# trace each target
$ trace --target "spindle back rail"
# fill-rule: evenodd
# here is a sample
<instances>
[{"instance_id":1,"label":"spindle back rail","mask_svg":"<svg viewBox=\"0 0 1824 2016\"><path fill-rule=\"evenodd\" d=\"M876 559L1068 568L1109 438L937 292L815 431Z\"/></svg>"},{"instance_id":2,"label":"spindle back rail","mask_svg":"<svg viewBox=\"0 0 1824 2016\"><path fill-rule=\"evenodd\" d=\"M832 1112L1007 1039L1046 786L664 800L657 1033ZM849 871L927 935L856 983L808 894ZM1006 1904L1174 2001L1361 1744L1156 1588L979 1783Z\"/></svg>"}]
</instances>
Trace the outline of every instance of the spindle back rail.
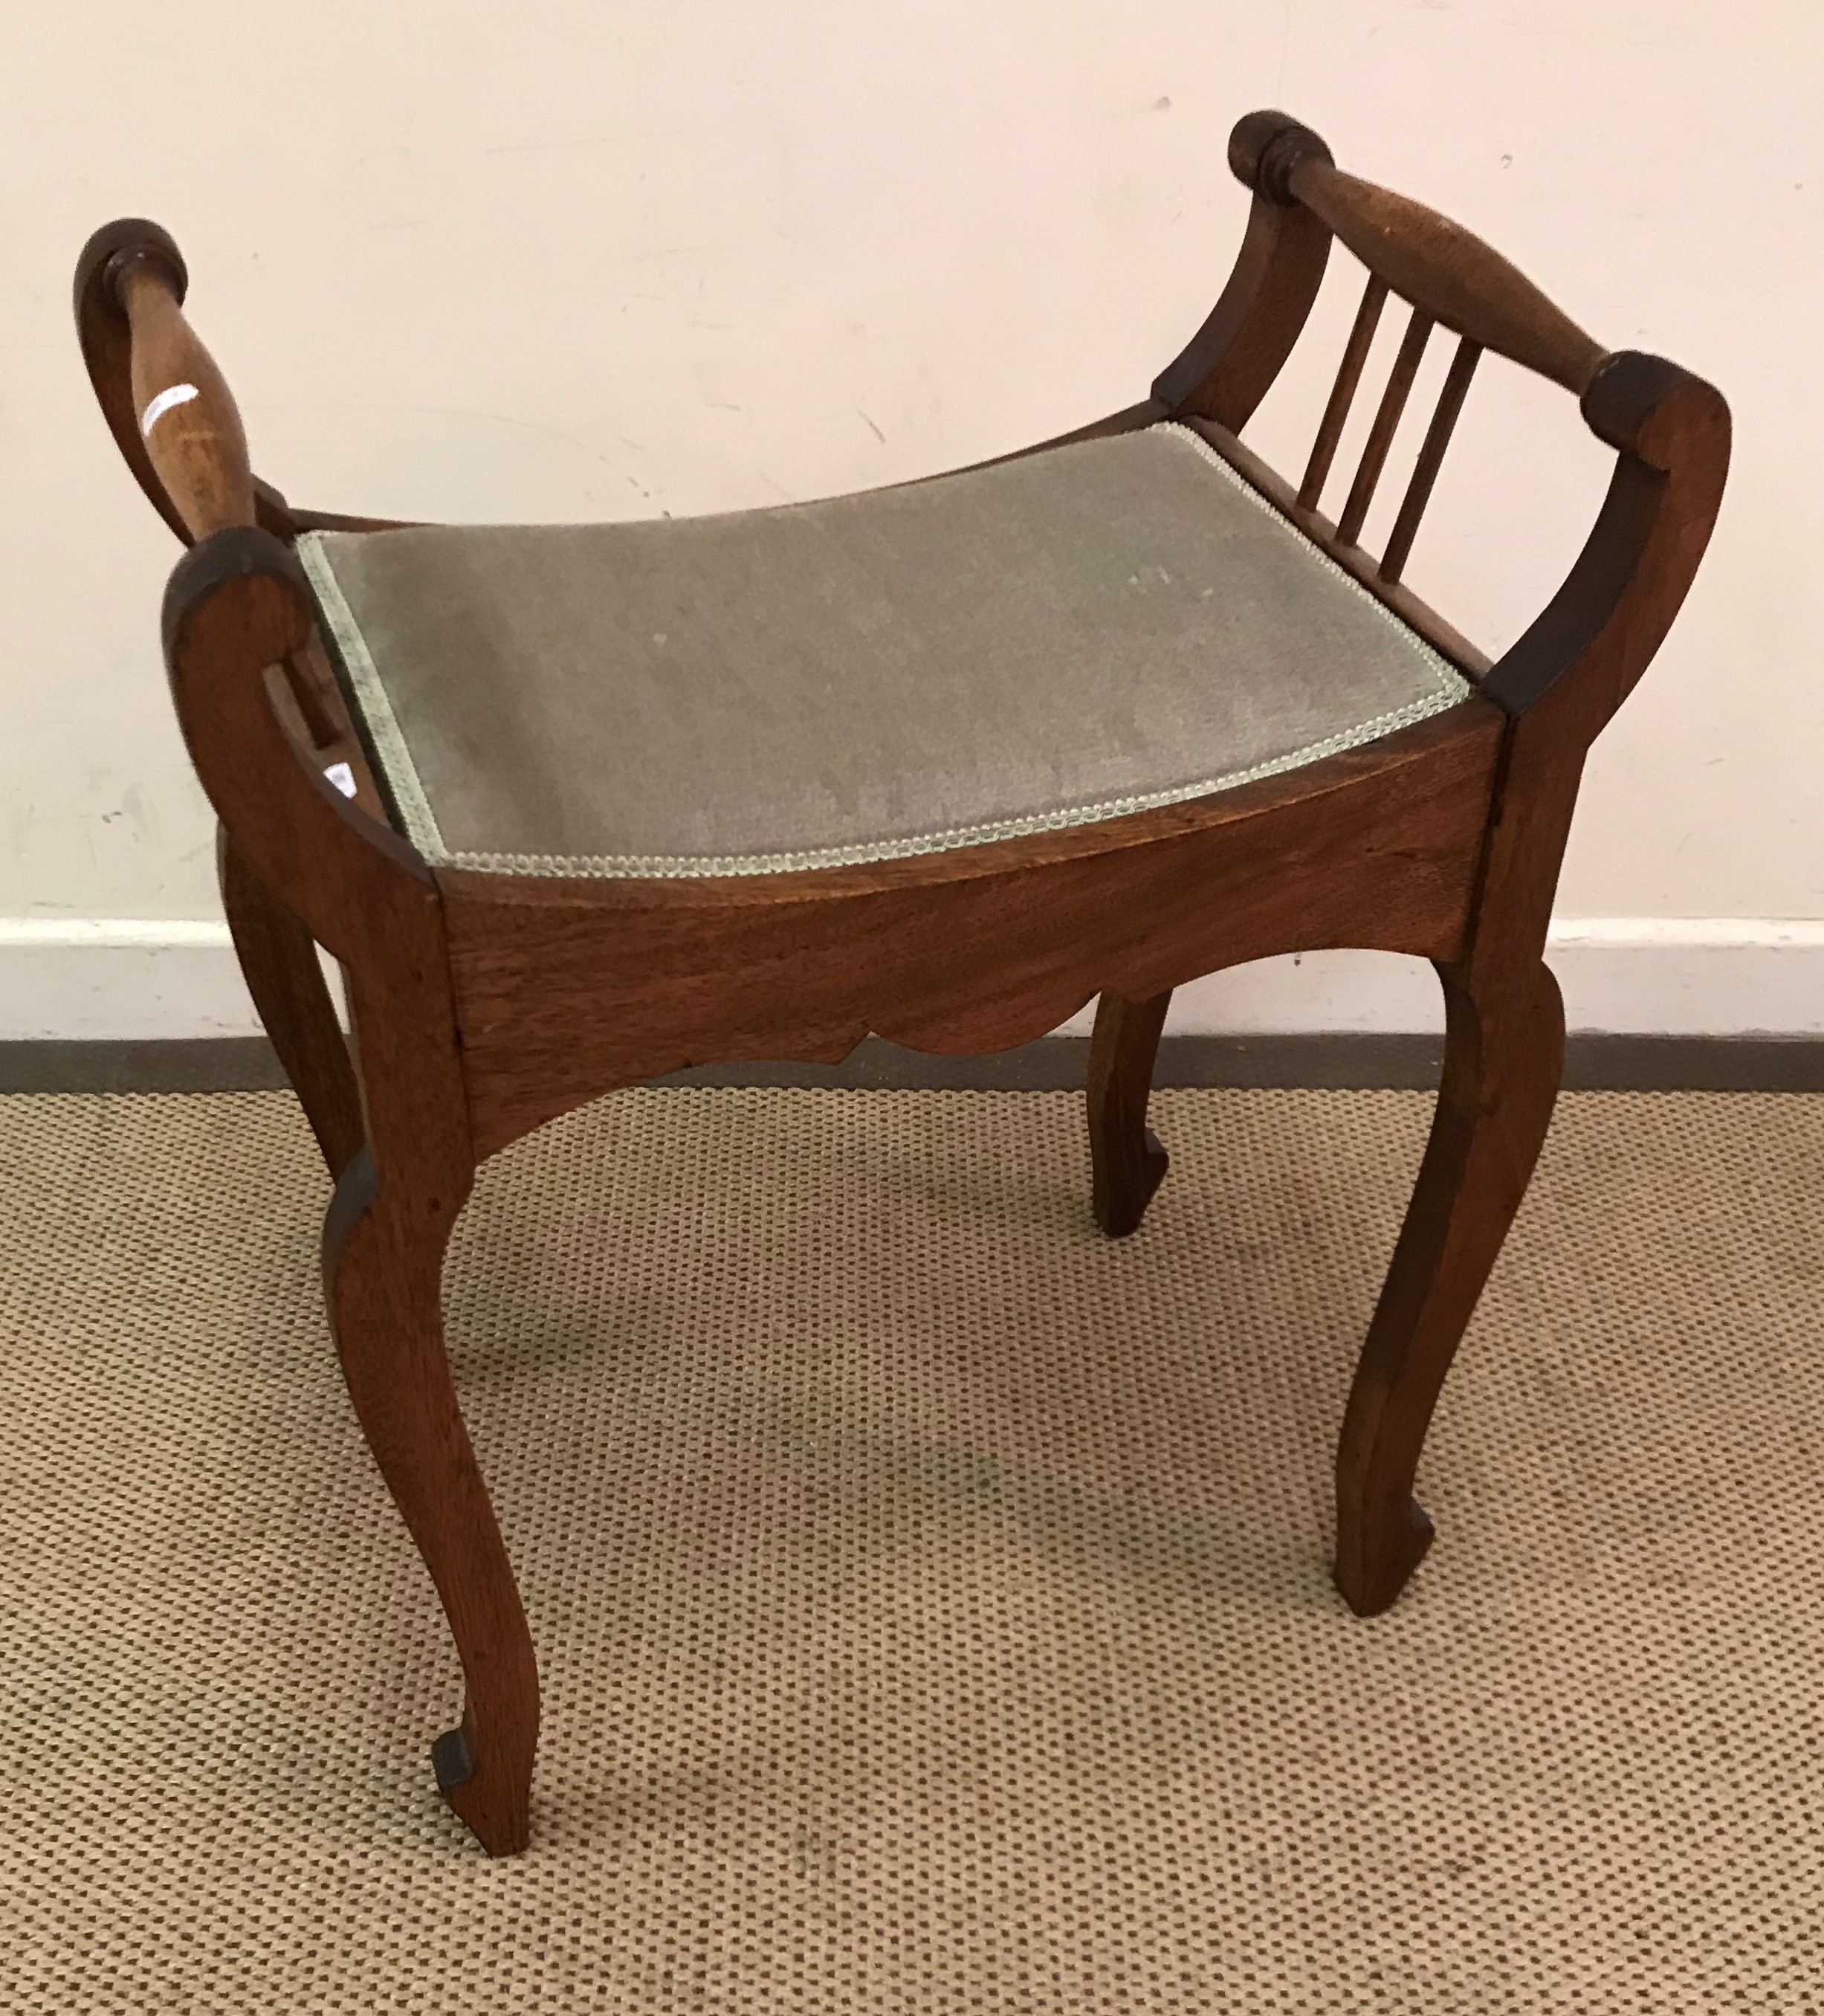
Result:
<instances>
[{"instance_id":1,"label":"spindle back rail","mask_svg":"<svg viewBox=\"0 0 1824 2016\"><path fill-rule=\"evenodd\" d=\"M1362 298L1298 487L1292 492L1236 440L1259 394L1231 383L1232 373L1207 371L1212 337L1228 335L1222 303L1184 355L1154 384L1153 404L1174 417L1191 420L1332 556L1475 675L1488 671L1488 661L1410 596L1396 594L1481 355L1491 350L1585 398L1609 355L1502 256L1473 234L1427 207L1339 170L1319 136L1279 113L1259 113L1241 121L1232 137L1229 158L1235 174L1256 193L1250 235L1261 250L1238 264L1236 280L1256 283L1270 270L1300 325L1315 296L1332 238L1344 245L1367 270ZM1360 537L1432 334L1441 328L1459 339L1385 548L1378 560L1361 549ZM1404 301L1410 314L1338 519L1323 515L1322 500L1390 295Z\"/></svg>"}]
</instances>

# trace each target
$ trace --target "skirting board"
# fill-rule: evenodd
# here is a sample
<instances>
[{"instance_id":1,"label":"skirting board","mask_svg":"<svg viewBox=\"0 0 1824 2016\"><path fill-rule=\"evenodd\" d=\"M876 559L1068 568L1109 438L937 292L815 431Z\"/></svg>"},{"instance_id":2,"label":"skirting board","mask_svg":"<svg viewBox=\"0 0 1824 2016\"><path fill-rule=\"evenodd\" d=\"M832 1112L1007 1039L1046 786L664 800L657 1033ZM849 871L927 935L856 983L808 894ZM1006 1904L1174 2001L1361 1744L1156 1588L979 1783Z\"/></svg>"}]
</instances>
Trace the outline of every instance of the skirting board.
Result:
<instances>
[{"instance_id":1,"label":"skirting board","mask_svg":"<svg viewBox=\"0 0 1824 2016\"><path fill-rule=\"evenodd\" d=\"M1166 1035L1154 1077L1157 1086L1435 1087L1441 1058L1441 1039L1423 1034L1297 1033L1244 1035ZM266 1089L286 1083L276 1059L262 1037L185 1040L0 1042L0 1093L162 1093ZM1699 1037L1583 1033L1568 1039L1565 1085L1570 1089L1824 1092L1824 1038ZM871 1037L839 1066L747 1063L699 1067L656 1082L663 1085L813 1086L872 1089L1079 1090L1085 1082L1088 1043L1083 1037L1056 1035L994 1056L956 1058L920 1054Z\"/></svg>"},{"instance_id":2,"label":"skirting board","mask_svg":"<svg viewBox=\"0 0 1824 2016\"><path fill-rule=\"evenodd\" d=\"M1705 1039L1752 1036L1824 1038L1824 920L1617 918L1558 920L1547 952L1563 991L1572 1032ZM219 921L0 918L0 1041L150 1041L257 1036L260 1031L235 964L225 925ZM1439 988L1423 961L1382 954L1324 952L1261 961L1207 977L1178 990L1167 1028L1169 1035L1227 1038L1437 1035L1443 1027ZM1087 1035L1088 1013L1070 1022L1060 1034Z\"/></svg>"},{"instance_id":3,"label":"skirting board","mask_svg":"<svg viewBox=\"0 0 1824 2016\"><path fill-rule=\"evenodd\" d=\"M1824 920L1608 919L1558 920L1547 953L1564 991L1570 1038L1567 1083L1581 1088L1824 1089ZM261 1086L281 1082L239 979L225 924L214 921L0 919L0 1090L182 1090ZM1385 955L1327 952L1261 961L1193 983L1176 994L1159 1064L1161 1085L1423 1085L1435 1082L1441 1042L1441 990L1423 961ZM995 1057L955 1060L917 1055L872 1039L835 1068L739 1064L696 1074L697 1082L1025 1088L1081 1085L1089 1010L1052 1036Z\"/></svg>"}]
</instances>

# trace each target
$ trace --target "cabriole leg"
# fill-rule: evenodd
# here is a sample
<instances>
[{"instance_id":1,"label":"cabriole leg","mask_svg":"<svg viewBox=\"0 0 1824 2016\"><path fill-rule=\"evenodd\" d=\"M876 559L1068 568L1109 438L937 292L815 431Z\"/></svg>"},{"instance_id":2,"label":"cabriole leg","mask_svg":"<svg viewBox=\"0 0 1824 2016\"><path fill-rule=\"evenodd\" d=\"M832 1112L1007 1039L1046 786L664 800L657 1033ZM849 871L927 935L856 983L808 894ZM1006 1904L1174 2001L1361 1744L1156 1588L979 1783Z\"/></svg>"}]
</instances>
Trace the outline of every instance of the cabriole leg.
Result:
<instances>
[{"instance_id":1,"label":"cabriole leg","mask_svg":"<svg viewBox=\"0 0 1824 2016\"><path fill-rule=\"evenodd\" d=\"M365 1147L353 1157L339 1181L324 1232L326 1295L347 1385L369 1447L435 1584L458 1649L467 1689L462 1725L437 1740L432 1755L441 1791L491 1856L517 1853L528 1841L530 1785L538 1728L538 1684L530 1633L503 1543L457 1402L444 1349L441 1301L443 1254L468 1185L380 1177Z\"/></svg>"},{"instance_id":2,"label":"cabriole leg","mask_svg":"<svg viewBox=\"0 0 1824 2016\"><path fill-rule=\"evenodd\" d=\"M1550 970L1540 961L1499 987L1477 990L1464 970L1439 966L1447 1003L1447 1056L1433 1127L1413 1196L1356 1373L1343 1427L1337 1466L1337 1587L1357 1615L1376 1615L1394 1603L1430 1544L1433 1528L1412 1495L1416 1464L1434 1409L1455 1352L1524 1193L1549 1125L1562 1072L1564 1023L1559 990Z\"/></svg>"},{"instance_id":3,"label":"cabriole leg","mask_svg":"<svg viewBox=\"0 0 1824 2016\"><path fill-rule=\"evenodd\" d=\"M1087 1085L1087 1113L1092 1160L1092 1208L1096 1222L1110 1237L1124 1237L1135 1231L1169 1167L1166 1150L1145 1122L1157 1051L1171 995L1170 990L1139 1002L1106 991L1099 999L1093 1031Z\"/></svg>"}]
</instances>

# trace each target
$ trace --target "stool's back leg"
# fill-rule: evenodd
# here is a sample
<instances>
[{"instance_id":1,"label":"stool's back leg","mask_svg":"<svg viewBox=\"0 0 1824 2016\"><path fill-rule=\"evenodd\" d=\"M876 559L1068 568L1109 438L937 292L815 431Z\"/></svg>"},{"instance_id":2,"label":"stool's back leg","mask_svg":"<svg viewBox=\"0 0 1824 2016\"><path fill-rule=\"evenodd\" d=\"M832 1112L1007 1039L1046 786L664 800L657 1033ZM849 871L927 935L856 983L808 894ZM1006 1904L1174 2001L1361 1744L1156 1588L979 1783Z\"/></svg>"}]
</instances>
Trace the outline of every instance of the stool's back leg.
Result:
<instances>
[{"instance_id":1,"label":"stool's back leg","mask_svg":"<svg viewBox=\"0 0 1824 2016\"><path fill-rule=\"evenodd\" d=\"M1110 1237L1124 1237L1136 1230L1169 1165L1166 1150L1145 1122L1157 1046L1171 998L1170 990L1139 1002L1106 991L1099 1000L1091 1049L1086 1100L1092 1164L1093 1211L1097 1223Z\"/></svg>"},{"instance_id":2,"label":"stool's back leg","mask_svg":"<svg viewBox=\"0 0 1824 2016\"><path fill-rule=\"evenodd\" d=\"M362 1143L364 1131L355 1075L325 981L313 938L293 913L265 886L223 826L218 833L218 869L222 899L243 977L272 1046L303 1107L333 1178L340 1176Z\"/></svg>"}]
</instances>

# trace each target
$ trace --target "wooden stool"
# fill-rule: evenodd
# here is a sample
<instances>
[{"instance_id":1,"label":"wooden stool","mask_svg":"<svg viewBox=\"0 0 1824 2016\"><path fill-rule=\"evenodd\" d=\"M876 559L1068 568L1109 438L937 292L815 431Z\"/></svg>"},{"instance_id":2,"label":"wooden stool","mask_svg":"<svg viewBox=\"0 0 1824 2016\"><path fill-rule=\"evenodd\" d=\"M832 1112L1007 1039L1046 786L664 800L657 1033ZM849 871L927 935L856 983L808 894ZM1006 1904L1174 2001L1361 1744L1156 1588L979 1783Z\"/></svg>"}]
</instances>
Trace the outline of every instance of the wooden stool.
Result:
<instances>
[{"instance_id":1,"label":"wooden stool","mask_svg":"<svg viewBox=\"0 0 1824 2016\"><path fill-rule=\"evenodd\" d=\"M1095 1215L1110 1234L1132 1233L1167 1168L1145 1114L1169 991L1199 975L1275 952L1358 945L1431 959L1446 993L1447 1063L1429 1145L1348 1401L1338 1460L1337 1586L1363 1615L1392 1604L1432 1538L1412 1487L1443 1378L1531 1176L1561 1075L1563 1011L1542 951L1585 751L1653 657L1703 555L1725 483L1730 420L1714 387L1656 356L1603 351L1483 243L1431 211L1337 171L1323 142L1283 113L1259 112L1237 125L1229 159L1254 200L1236 267L1207 323L1139 405L1017 457L894 490L688 522L596 527L416 527L299 510L251 477L240 422L222 377L184 320L185 265L164 231L130 219L95 234L75 277L80 340L103 412L145 492L187 545L164 597L164 643L178 720L220 822L222 895L247 984L336 1180L324 1235L325 1289L341 1363L363 1431L440 1593L467 1681L463 1722L434 1746L443 1793L491 1853L523 1847L539 1709L527 1621L446 1364L440 1304L443 1252L480 1159L599 1093L704 1060L839 1060L870 1030L932 1052L997 1051L1043 1034L1099 994L1088 1100ZM1487 347L1565 387L1618 460L1598 522L1563 586L1512 650L1491 664L1399 581L1477 356ZM1301 333L1336 237L1367 267L1367 289L1301 484L1285 483L1237 438ZM1365 513L1434 326L1459 344L1386 553L1358 545ZM1412 311L1340 519L1319 505L1387 294ZM345 1045L317 963L319 943L344 965L355 1042Z\"/></svg>"}]
</instances>

